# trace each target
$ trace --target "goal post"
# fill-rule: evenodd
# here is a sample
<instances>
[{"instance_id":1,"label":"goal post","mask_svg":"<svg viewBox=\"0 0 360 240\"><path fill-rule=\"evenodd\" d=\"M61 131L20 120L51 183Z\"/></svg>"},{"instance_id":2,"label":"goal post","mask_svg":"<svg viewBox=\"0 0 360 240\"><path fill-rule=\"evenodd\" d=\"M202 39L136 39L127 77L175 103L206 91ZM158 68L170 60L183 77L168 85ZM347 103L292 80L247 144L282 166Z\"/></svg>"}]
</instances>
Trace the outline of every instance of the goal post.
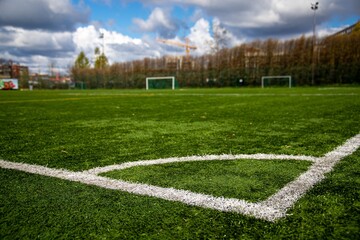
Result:
<instances>
[{"instance_id":1,"label":"goal post","mask_svg":"<svg viewBox=\"0 0 360 240\"><path fill-rule=\"evenodd\" d=\"M261 81L261 85L263 89L265 86L265 84L268 80L268 85L270 85L270 81L274 79L276 79L288 82L288 83L285 84L289 86L287 87L291 88L293 85L292 81L292 77L289 75L285 75L287 76L262 76Z\"/></svg>"},{"instance_id":2,"label":"goal post","mask_svg":"<svg viewBox=\"0 0 360 240\"><path fill-rule=\"evenodd\" d=\"M167 76L165 77L147 77L146 80L146 90L153 89L163 89L170 88L173 90L175 90L177 83L176 85L176 80L174 76Z\"/></svg>"}]
</instances>

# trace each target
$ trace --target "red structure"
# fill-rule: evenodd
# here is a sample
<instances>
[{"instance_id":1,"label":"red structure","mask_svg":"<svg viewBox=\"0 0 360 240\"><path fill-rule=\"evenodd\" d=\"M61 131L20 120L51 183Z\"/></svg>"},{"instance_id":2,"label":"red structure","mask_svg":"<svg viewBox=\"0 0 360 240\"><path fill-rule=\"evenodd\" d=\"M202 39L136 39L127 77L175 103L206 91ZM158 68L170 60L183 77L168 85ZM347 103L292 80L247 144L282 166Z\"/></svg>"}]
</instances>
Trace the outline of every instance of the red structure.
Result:
<instances>
[{"instance_id":1,"label":"red structure","mask_svg":"<svg viewBox=\"0 0 360 240\"><path fill-rule=\"evenodd\" d=\"M10 60L8 61L0 61L0 78L6 78L17 79L24 75L28 75L29 73L28 67L26 66L21 66L20 64L12 63L14 62Z\"/></svg>"}]
</instances>

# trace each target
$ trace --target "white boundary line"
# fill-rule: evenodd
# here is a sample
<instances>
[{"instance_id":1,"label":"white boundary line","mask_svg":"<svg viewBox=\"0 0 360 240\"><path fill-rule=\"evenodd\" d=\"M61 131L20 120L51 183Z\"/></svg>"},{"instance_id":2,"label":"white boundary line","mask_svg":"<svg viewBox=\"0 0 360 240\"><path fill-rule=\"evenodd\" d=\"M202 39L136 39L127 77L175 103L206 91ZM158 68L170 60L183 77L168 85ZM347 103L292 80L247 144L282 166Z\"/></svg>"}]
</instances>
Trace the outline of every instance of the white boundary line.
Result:
<instances>
[{"instance_id":1,"label":"white boundary line","mask_svg":"<svg viewBox=\"0 0 360 240\"><path fill-rule=\"evenodd\" d=\"M130 162L118 165L113 165L101 168L96 168L81 172L74 172L66 170L49 168L42 166L0 160L0 167L7 169L12 169L26 172L36 174L89 184L109 189L125 191L131 193L159 198L172 201L177 201L189 205L213 209L226 212L234 212L273 222L281 218L286 216L287 210L293 206L297 200L316 184L325 178L325 174L331 171L335 165L343 158L350 155L360 147L360 133L348 140L342 145L322 157L300 156L263 154L245 155L221 155L197 156L152 160L146 161ZM302 160L314 162L310 168L296 179L286 185L276 193L264 201L253 203L240 199L219 197L196 193L190 191L167 188L144 184L134 183L98 176L97 174L114 170L118 170L138 166L143 166L176 162L202 161L219 160L237 160L239 159L257 159L266 160L270 159L295 160Z\"/></svg>"}]
</instances>

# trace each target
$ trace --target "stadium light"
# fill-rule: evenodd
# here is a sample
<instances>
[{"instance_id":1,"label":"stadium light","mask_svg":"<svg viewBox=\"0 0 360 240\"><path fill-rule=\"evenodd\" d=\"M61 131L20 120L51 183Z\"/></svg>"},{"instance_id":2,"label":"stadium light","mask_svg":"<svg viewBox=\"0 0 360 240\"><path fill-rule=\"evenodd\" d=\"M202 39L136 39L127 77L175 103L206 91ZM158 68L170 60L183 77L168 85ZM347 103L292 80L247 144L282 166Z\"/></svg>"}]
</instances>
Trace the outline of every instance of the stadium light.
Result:
<instances>
[{"instance_id":1,"label":"stadium light","mask_svg":"<svg viewBox=\"0 0 360 240\"><path fill-rule=\"evenodd\" d=\"M316 2L311 4L311 8L314 12L313 17L313 44L312 49L313 53L312 62L312 85L316 84L315 83L315 53L316 35L316 10L318 9L319 3L320 2Z\"/></svg>"},{"instance_id":2,"label":"stadium light","mask_svg":"<svg viewBox=\"0 0 360 240\"><path fill-rule=\"evenodd\" d=\"M99 38L103 40L103 45L102 43L103 47L103 53L105 56L105 46L104 33L100 33Z\"/></svg>"}]
</instances>

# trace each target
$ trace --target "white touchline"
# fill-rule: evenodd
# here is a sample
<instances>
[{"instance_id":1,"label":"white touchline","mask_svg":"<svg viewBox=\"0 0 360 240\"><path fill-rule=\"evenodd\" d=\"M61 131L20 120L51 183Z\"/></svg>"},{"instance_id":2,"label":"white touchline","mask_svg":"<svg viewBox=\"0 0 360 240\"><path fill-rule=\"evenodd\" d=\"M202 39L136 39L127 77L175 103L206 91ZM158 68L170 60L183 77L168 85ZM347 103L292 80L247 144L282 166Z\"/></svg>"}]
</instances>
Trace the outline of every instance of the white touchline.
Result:
<instances>
[{"instance_id":1,"label":"white touchline","mask_svg":"<svg viewBox=\"0 0 360 240\"><path fill-rule=\"evenodd\" d=\"M293 206L297 200L316 184L325 178L325 174L331 171L337 162L355 152L360 147L360 134L349 139L342 145L322 157L282 155L264 154L220 155L195 156L131 162L96 168L81 172L74 172L66 170L49 168L43 166L12 162L0 160L0 168L11 169L52 177L93 185L109 189L125 191L130 193L160 198L162 199L181 202L189 205L213 209L226 212L234 212L273 222L281 218L286 216L287 210ZM119 170L139 166L144 166L177 162L203 161L220 160L238 160L241 159L278 160L296 160L313 161L313 165L296 179L286 185L276 193L265 200L257 203L252 203L240 199L219 197L170 188L165 188L146 184L134 183L98 176L97 174L115 170Z\"/></svg>"}]
</instances>

